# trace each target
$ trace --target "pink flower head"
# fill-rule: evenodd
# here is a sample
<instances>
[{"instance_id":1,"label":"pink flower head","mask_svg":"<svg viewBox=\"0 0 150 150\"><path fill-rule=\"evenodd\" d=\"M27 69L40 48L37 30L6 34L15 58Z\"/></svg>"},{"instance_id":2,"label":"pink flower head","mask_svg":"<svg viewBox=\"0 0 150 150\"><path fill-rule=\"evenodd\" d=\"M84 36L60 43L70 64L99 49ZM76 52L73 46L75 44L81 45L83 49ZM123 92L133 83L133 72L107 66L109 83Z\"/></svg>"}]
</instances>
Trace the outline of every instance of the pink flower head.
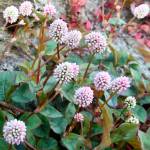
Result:
<instances>
[{"instance_id":1,"label":"pink flower head","mask_svg":"<svg viewBox=\"0 0 150 150\"><path fill-rule=\"evenodd\" d=\"M82 37L82 36L81 32L76 30L71 30L73 31L68 32L65 37L64 36L63 42L67 44L66 45L71 49L75 49L74 48L78 47L79 44Z\"/></svg>"},{"instance_id":2,"label":"pink flower head","mask_svg":"<svg viewBox=\"0 0 150 150\"><path fill-rule=\"evenodd\" d=\"M75 93L75 101L74 102L81 107L85 108L86 107L87 107L93 102L94 96L93 90L89 87L82 87L78 89L77 89Z\"/></svg>"},{"instance_id":3,"label":"pink flower head","mask_svg":"<svg viewBox=\"0 0 150 150\"><path fill-rule=\"evenodd\" d=\"M65 62L60 64L59 64L54 71L54 76L61 82L67 83L71 81L72 79L76 79L78 75L79 71L79 66L74 63Z\"/></svg>"},{"instance_id":4,"label":"pink flower head","mask_svg":"<svg viewBox=\"0 0 150 150\"><path fill-rule=\"evenodd\" d=\"M45 5L44 9L44 13L45 15L49 15L53 17L54 16L56 15L56 10L54 6L50 4L46 4L48 5Z\"/></svg>"},{"instance_id":5,"label":"pink flower head","mask_svg":"<svg viewBox=\"0 0 150 150\"><path fill-rule=\"evenodd\" d=\"M53 38L51 39L58 41L56 42L62 43L63 41L64 35L65 37L68 32L67 23L60 19L55 20L50 26L49 29L49 34L50 38Z\"/></svg>"},{"instance_id":6,"label":"pink flower head","mask_svg":"<svg viewBox=\"0 0 150 150\"><path fill-rule=\"evenodd\" d=\"M75 121L80 122L84 121L84 116L80 113L76 113L74 117Z\"/></svg>"},{"instance_id":7,"label":"pink flower head","mask_svg":"<svg viewBox=\"0 0 150 150\"><path fill-rule=\"evenodd\" d=\"M114 92L118 91L118 93L120 93L127 90L130 86L131 82L131 81L128 77L124 76L120 76L122 77L119 77L112 81L111 86L111 90Z\"/></svg>"},{"instance_id":8,"label":"pink flower head","mask_svg":"<svg viewBox=\"0 0 150 150\"><path fill-rule=\"evenodd\" d=\"M88 46L89 50L93 53L100 53L98 52L102 53L106 48L107 44L106 39L101 33L97 32L93 32L89 33L89 34L85 36L85 40Z\"/></svg>"},{"instance_id":9,"label":"pink flower head","mask_svg":"<svg viewBox=\"0 0 150 150\"><path fill-rule=\"evenodd\" d=\"M22 141L23 143L26 135L26 127L24 122L22 121L20 121L16 119L6 122L3 128L3 133L4 139L5 139L7 143L14 145L14 144L19 145Z\"/></svg>"},{"instance_id":10,"label":"pink flower head","mask_svg":"<svg viewBox=\"0 0 150 150\"><path fill-rule=\"evenodd\" d=\"M19 8L20 14L24 16L30 16L31 15L33 6L31 2L29 1L25 1L22 3L21 4Z\"/></svg>"},{"instance_id":11,"label":"pink flower head","mask_svg":"<svg viewBox=\"0 0 150 150\"><path fill-rule=\"evenodd\" d=\"M108 72L103 71L98 73L97 73L94 79L94 84L97 90L105 91L106 90L109 88L111 80L111 78Z\"/></svg>"}]
</instances>

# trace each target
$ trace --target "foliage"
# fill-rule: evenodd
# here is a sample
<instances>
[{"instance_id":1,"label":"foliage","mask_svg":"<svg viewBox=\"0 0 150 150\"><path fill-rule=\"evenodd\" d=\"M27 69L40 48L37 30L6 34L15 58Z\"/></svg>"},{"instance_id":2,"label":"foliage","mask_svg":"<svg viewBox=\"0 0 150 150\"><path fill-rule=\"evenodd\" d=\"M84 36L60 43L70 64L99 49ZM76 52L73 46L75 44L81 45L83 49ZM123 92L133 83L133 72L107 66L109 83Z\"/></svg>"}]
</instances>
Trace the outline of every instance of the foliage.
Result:
<instances>
[{"instance_id":1,"label":"foliage","mask_svg":"<svg viewBox=\"0 0 150 150\"><path fill-rule=\"evenodd\" d=\"M54 39L50 38L48 34L49 30L48 26L56 19L45 14L41 11L34 9L33 11L36 15L36 17L31 16L27 17L20 16L16 24L11 25L7 24L6 29L15 29L13 45L23 50L28 57L22 64L19 64L20 69L19 71L5 72L0 72L0 149L7 150L10 145L6 143L3 137L3 127L6 121L16 118L25 122L27 129L27 134L24 143L18 146L12 144L12 149L57 150L62 149L75 150L84 149L88 150L111 149L139 149L148 150L150 146L148 141L150 133L149 127L147 123L148 119L149 111L147 107L149 103L150 84L150 80L144 77L136 60L129 54L125 51L123 46L121 51L117 49L117 45L114 45L113 40L115 34L108 30L101 34L107 36L107 49L102 53L98 53L93 55L87 50L88 46L83 38L77 48L72 49ZM113 80L120 76L128 76L132 81L131 87L125 91L118 93L119 88L113 93L109 87L107 90L101 91L97 90L94 85L94 80L95 74L100 71L107 71L111 76ZM77 78L72 77L69 83L60 82L53 74L56 67L61 63L66 62L67 61L79 65L79 73ZM79 106L74 102L76 90L84 86L89 86L94 93L94 98L92 104L84 108ZM122 18L113 17L108 20L109 25L116 30L116 37L120 32L118 30L123 28L126 23ZM136 107L128 110L124 102L127 96L132 96L136 97L137 103ZM75 114L79 112L84 116L83 122L77 122L74 118ZM126 120L132 116L134 116L141 122L138 124ZM86 29L78 28L82 33L82 35L87 34ZM23 20L25 25L18 25ZM87 102L88 97L84 98ZM69 19L65 21L69 23ZM75 9L74 7L70 9ZM91 55L95 57L90 57Z\"/></svg>"}]
</instances>

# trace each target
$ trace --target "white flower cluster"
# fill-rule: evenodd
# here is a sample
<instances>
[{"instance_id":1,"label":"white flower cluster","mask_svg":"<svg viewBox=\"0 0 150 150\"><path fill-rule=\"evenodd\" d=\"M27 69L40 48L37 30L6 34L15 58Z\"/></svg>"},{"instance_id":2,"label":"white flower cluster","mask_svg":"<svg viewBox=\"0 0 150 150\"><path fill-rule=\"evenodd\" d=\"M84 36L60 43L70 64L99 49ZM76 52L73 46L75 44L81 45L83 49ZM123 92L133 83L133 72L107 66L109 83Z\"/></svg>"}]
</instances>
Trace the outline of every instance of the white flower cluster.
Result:
<instances>
[{"instance_id":1,"label":"white flower cluster","mask_svg":"<svg viewBox=\"0 0 150 150\"><path fill-rule=\"evenodd\" d=\"M78 47L79 44L82 37L82 36L81 32L76 30L71 30L73 31L68 32L64 38L63 41L67 46L68 48L73 49L77 47Z\"/></svg>"},{"instance_id":2,"label":"white flower cluster","mask_svg":"<svg viewBox=\"0 0 150 150\"><path fill-rule=\"evenodd\" d=\"M21 15L26 16L30 16L32 12L33 4L29 1L23 1L25 2L21 3L21 6L20 4L19 10L14 6L10 6L6 8L3 12L3 16L6 21L6 22L11 24L17 21L20 13Z\"/></svg>"},{"instance_id":3,"label":"white flower cluster","mask_svg":"<svg viewBox=\"0 0 150 150\"><path fill-rule=\"evenodd\" d=\"M65 37L68 32L67 23L65 22L61 19L58 19L56 20L50 25L49 29L49 33L50 39L51 37L54 41L55 40L60 43L64 43L63 42L64 35Z\"/></svg>"},{"instance_id":4,"label":"white flower cluster","mask_svg":"<svg viewBox=\"0 0 150 150\"><path fill-rule=\"evenodd\" d=\"M134 116L130 116L126 121L126 122L135 124L139 124L139 122L138 118Z\"/></svg>"},{"instance_id":5,"label":"white flower cluster","mask_svg":"<svg viewBox=\"0 0 150 150\"><path fill-rule=\"evenodd\" d=\"M85 40L88 46L89 50L93 53L101 53L106 49L107 43L106 38L99 32L93 32L89 33L89 34L85 36Z\"/></svg>"},{"instance_id":6,"label":"white flower cluster","mask_svg":"<svg viewBox=\"0 0 150 150\"><path fill-rule=\"evenodd\" d=\"M17 8L14 6L9 6L11 7L7 7L3 12L3 16L6 21L6 22L11 24L17 21L18 17L19 17L19 13Z\"/></svg>"},{"instance_id":7,"label":"white flower cluster","mask_svg":"<svg viewBox=\"0 0 150 150\"><path fill-rule=\"evenodd\" d=\"M7 143L11 144L15 145L13 144L19 145L22 141L23 143L26 135L26 127L24 122L16 119L12 120L7 122L6 123L3 128L3 133L4 139L5 139Z\"/></svg>"},{"instance_id":8,"label":"white flower cluster","mask_svg":"<svg viewBox=\"0 0 150 150\"><path fill-rule=\"evenodd\" d=\"M130 96L126 98L124 102L126 105L128 109L135 108L136 104L136 100L135 97Z\"/></svg>"},{"instance_id":9,"label":"white flower cluster","mask_svg":"<svg viewBox=\"0 0 150 150\"><path fill-rule=\"evenodd\" d=\"M65 62L60 64L55 68L54 72L54 76L58 79L58 81L66 83L70 82L71 80L76 78L78 76L79 72L79 66L74 63Z\"/></svg>"},{"instance_id":10,"label":"white flower cluster","mask_svg":"<svg viewBox=\"0 0 150 150\"><path fill-rule=\"evenodd\" d=\"M150 14L150 9L149 5L145 3L146 4L142 4L134 8L133 13L134 16L139 19L146 18L144 17L148 16L149 12Z\"/></svg>"}]
</instances>

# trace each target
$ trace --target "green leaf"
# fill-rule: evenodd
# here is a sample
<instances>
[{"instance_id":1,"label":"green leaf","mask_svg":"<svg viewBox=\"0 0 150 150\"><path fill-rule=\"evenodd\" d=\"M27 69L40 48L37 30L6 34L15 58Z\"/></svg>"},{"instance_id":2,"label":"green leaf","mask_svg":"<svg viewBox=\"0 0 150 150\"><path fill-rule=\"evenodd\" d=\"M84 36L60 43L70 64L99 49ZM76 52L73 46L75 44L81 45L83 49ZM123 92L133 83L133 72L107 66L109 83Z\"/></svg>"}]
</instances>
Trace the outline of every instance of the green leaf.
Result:
<instances>
[{"instance_id":1,"label":"green leaf","mask_svg":"<svg viewBox=\"0 0 150 150\"><path fill-rule=\"evenodd\" d=\"M48 105L39 113L45 116L45 117L52 118L56 118L64 116L63 115L51 105Z\"/></svg>"},{"instance_id":2,"label":"green leaf","mask_svg":"<svg viewBox=\"0 0 150 150\"><path fill-rule=\"evenodd\" d=\"M56 52L53 50L55 50L57 46L57 42L56 42L53 40L49 41L46 43L45 55L52 55Z\"/></svg>"},{"instance_id":3,"label":"green leaf","mask_svg":"<svg viewBox=\"0 0 150 150\"><path fill-rule=\"evenodd\" d=\"M0 149L3 150L8 150L9 146L4 140L5 139L0 138Z\"/></svg>"},{"instance_id":4,"label":"green leaf","mask_svg":"<svg viewBox=\"0 0 150 150\"><path fill-rule=\"evenodd\" d=\"M110 18L108 22L112 25L115 25L113 26L118 25L124 25L126 23L123 19L115 17L116 18Z\"/></svg>"},{"instance_id":5,"label":"green leaf","mask_svg":"<svg viewBox=\"0 0 150 150\"><path fill-rule=\"evenodd\" d=\"M111 135L112 142L115 143L122 141L130 141L130 140L135 138L136 136L136 132L137 134L138 129L137 125L128 123L124 123L121 125L116 129L115 129Z\"/></svg>"},{"instance_id":6,"label":"green leaf","mask_svg":"<svg viewBox=\"0 0 150 150\"><path fill-rule=\"evenodd\" d=\"M82 64L84 63L83 59L81 59L78 55L74 54L70 54L66 59L68 61L73 63Z\"/></svg>"},{"instance_id":7,"label":"green leaf","mask_svg":"<svg viewBox=\"0 0 150 150\"><path fill-rule=\"evenodd\" d=\"M76 110L76 109L73 103L69 103L66 109L65 114L65 118L67 119L68 123L70 123L75 114Z\"/></svg>"},{"instance_id":8,"label":"green leaf","mask_svg":"<svg viewBox=\"0 0 150 150\"><path fill-rule=\"evenodd\" d=\"M7 99L7 94L9 91L11 87L11 86L15 84L15 80L16 74L15 72L0 72L0 100L4 100Z\"/></svg>"},{"instance_id":9,"label":"green leaf","mask_svg":"<svg viewBox=\"0 0 150 150\"><path fill-rule=\"evenodd\" d=\"M51 129L52 129L55 133L60 134L64 132L67 126L68 122L66 119L61 117L62 118L57 118L49 119Z\"/></svg>"},{"instance_id":10,"label":"green leaf","mask_svg":"<svg viewBox=\"0 0 150 150\"><path fill-rule=\"evenodd\" d=\"M50 126L53 131L58 134L60 134L64 132L67 126L68 122L66 119L61 117L62 118L55 118L49 119Z\"/></svg>"},{"instance_id":11,"label":"green leaf","mask_svg":"<svg viewBox=\"0 0 150 150\"><path fill-rule=\"evenodd\" d=\"M35 136L43 138L47 138L49 135L50 131L50 127L48 118L43 116L44 115L38 115L42 122L41 125L33 130L32 131Z\"/></svg>"},{"instance_id":12,"label":"green leaf","mask_svg":"<svg viewBox=\"0 0 150 150\"><path fill-rule=\"evenodd\" d=\"M61 91L62 94L68 101L73 102L74 101L74 97L73 96L75 92L76 87L75 86L73 83L69 83L69 84L62 86Z\"/></svg>"},{"instance_id":13,"label":"green leaf","mask_svg":"<svg viewBox=\"0 0 150 150\"><path fill-rule=\"evenodd\" d=\"M72 133L70 133L67 137L63 138L62 141L63 145L69 150L74 150L83 149L81 148L84 144L84 138L82 136Z\"/></svg>"},{"instance_id":14,"label":"green leaf","mask_svg":"<svg viewBox=\"0 0 150 150\"><path fill-rule=\"evenodd\" d=\"M36 96L35 93L31 92L31 91L28 84L24 84L16 90L12 95L12 99L14 102L21 103L28 103L28 102L36 100Z\"/></svg>"},{"instance_id":15,"label":"green leaf","mask_svg":"<svg viewBox=\"0 0 150 150\"><path fill-rule=\"evenodd\" d=\"M140 105L136 105L136 106L133 110L134 115L142 122L144 123L146 121L147 117L147 113L145 109L141 106Z\"/></svg>"},{"instance_id":16,"label":"green leaf","mask_svg":"<svg viewBox=\"0 0 150 150\"><path fill-rule=\"evenodd\" d=\"M94 123L92 126L92 136L99 135L97 134L102 134L103 132L103 128L99 125Z\"/></svg>"},{"instance_id":17,"label":"green leaf","mask_svg":"<svg viewBox=\"0 0 150 150\"><path fill-rule=\"evenodd\" d=\"M146 104L150 104L150 96L144 96L140 101L141 106L142 105Z\"/></svg>"},{"instance_id":18,"label":"green leaf","mask_svg":"<svg viewBox=\"0 0 150 150\"><path fill-rule=\"evenodd\" d=\"M57 83L56 78L52 77L50 77L47 83L44 87L44 93L47 93L53 89L53 88L56 84Z\"/></svg>"},{"instance_id":19,"label":"green leaf","mask_svg":"<svg viewBox=\"0 0 150 150\"><path fill-rule=\"evenodd\" d=\"M38 144L37 145L37 146L39 150L57 150L58 149L58 145L56 140L53 138L49 138L47 139L43 139L39 140Z\"/></svg>"},{"instance_id":20,"label":"green leaf","mask_svg":"<svg viewBox=\"0 0 150 150\"><path fill-rule=\"evenodd\" d=\"M18 72L17 74L15 83L18 84L22 82L28 81L28 79L27 75L23 72Z\"/></svg>"},{"instance_id":21,"label":"green leaf","mask_svg":"<svg viewBox=\"0 0 150 150\"><path fill-rule=\"evenodd\" d=\"M139 70L135 70L130 68L131 73L133 78L135 82L137 87L139 86L142 80L142 76Z\"/></svg>"},{"instance_id":22,"label":"green leaf","mask_svg":"<svg viewBox=\"0 0 150 150\"><path fill-rule=\"evenodd\" d=\"M36 142L36 140L31 130L27 129L27 134L26 138L27 136L27 140L31 145L35 146Z\"/></svg>"},{"instance_id":23,"label":"green leaf","mask_svg":"<svg viewBox=\"0 0 150 150\"><path fill-rule=\"evenodd\" d=\"M150 140L149 142L150 138L150 127L145 134L144 132L139 130L138 135L140 139L142 148L142 150L149 150L150 148Z\"/></svg>"},{"instance_id":24,"label":"green leaf","mask_svg":"<svg viewBox=\"0 0 150 150\"><path fill-rule=\"evenodd\" d=\"M40 126L41 125L41 121L39 117L35 114L33 115L27 120L26 124L28 129L34 129Z\"/></svg>"}]
</instances>

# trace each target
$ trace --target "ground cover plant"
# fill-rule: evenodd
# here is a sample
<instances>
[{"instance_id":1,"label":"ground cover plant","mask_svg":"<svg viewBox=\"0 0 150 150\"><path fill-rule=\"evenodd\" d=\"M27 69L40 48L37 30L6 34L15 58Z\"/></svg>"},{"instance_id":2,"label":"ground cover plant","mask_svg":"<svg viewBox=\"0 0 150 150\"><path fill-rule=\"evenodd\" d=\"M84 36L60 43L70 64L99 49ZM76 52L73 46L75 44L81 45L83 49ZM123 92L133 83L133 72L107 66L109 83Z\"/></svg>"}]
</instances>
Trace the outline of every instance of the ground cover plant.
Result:
<instances>
[{"instance_id":1,"label":"ground cover plant","mask_svg":"<svg viewBox=\"0 0 150 150\"><path fill-rule=\"evenodd\" d=\"M82 9L86 4L85 0L74 0L65 2L67 10L67 15L59 14L59 8L56 8L49 0L47 3L26 1L22 2L19 6L9 6L3 11L3 15L5 22L3 29L12 35L11 42L11 47L16 49L25 55L25 59L18 64L17 70L13 71L0 71L0 149L7 150L60 150L64 149L71 150L133 150L150 150L150 145L149 141L150 133L150 120L149 115L150 111L149 107L150 99L150 79L141 71L141 67L137 60L127 51L123 49L118 50L114 39L128 31L133 20L145 19L149 14L150 10L147 2L141 4L133 3L131 8L133 17L127 22L122 19L122 13L126 2L101 2L100 11L96 11L97 17L93 23L88 20L84 21L79 17ZM95 29L94 22L100 27ZM110 9L105 10L105 6Z\"/></svg>"}]
</instances>

